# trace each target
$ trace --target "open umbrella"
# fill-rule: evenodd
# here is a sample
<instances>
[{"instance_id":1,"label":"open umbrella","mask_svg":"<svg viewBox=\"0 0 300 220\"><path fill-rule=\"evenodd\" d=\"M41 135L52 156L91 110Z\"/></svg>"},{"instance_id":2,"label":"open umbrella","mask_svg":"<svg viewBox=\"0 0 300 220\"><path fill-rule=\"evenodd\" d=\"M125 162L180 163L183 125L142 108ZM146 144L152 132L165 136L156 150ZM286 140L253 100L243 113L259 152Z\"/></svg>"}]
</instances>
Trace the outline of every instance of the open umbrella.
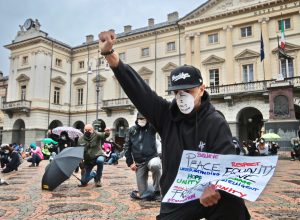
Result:
<instances>
[{"instance_id":1,"label":"open umbrella","mask_svg":"<svg viewBox=\"0 0 300 220\"><path fill-rule=\"evenodd\" d=\"M51 144L51 143L56 145L57 144L59 143L50 138L45 138L40 141L46 144Z\"/></svg>"},{"instance_id":2,"label":"open umbrella","mask_svg":"<svg viewBox=\"0 0 300 220\"><path fill-rule=\"evenodd\" d=\"M52 191L53 190L71 176L78 165L79 163L83 158L84 147L68 147L63 151L56 156L55 156L53 160L47 167L42 179L42 189L48 190Z\"/></svg>"},{"instance_id":3,"label":"open umbrella","mask_svg":"<svg viewBox=\"0 0 300 220\"><path fill-rule=\"evenodd\" d=\"M260 137L263 138L266 140L270 141L275 140L279 140L281 137L278 135L274 133L268 133L264 134Z\"/></svg>"},{"instance_id":4,"label":"open umbrella","mask_svg":"<svg viewBox=\"0 0 300 220\"><path fill-rule=\"evenodd\" d=\"M64 131L66 131L67 132L69 137L74 140L77 137L79 137L83 135L83 133L78 129L71 127L67 127L61 126L63 127L57 127L52 130L52 133L58 135L62 134L60 133Z\"/></svg>"}]
</instances>

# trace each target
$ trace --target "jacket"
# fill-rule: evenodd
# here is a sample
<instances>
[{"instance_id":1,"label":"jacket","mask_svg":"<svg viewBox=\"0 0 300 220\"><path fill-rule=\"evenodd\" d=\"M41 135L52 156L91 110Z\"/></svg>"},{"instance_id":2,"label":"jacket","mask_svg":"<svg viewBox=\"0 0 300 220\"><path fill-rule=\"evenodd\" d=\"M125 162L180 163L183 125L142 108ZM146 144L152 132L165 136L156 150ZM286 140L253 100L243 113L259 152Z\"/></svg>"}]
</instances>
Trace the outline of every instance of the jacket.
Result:
<instances>
[{"instance_id":1,"label":"jacket","mask_svg":"<svg viewBox=\"0 0 300 220\"><path fill-rule=\"evenodd\" d=\"M158 155L156 147L156 138L155 136L156 132L154 128L148 123L143 127L139 126L136 121L136 125L132 126L129 130L127 134L124 146L125 146L125 152L126 162L129 168L133 162L140 163L146 162L150 160Z\"/></svg>"},{"instance_id":2,"label":"jacket","mask_svg":"<svg viewBox=\"0 0 300 220\"><path fill-rule=\"evenodd\" d=\"M40 158L42 161L44 158L44 156L42 152L40 147L37 146L36 149L31 149L31 153L33 154L37 154Z\"/></svg>"},{"instance_id":3,"label":"jacket","mask_svg":"<svg viewBox=\"0 0 300 220\"><path fill-rule=\"evenodd\" d=\"M112 69L115 75L123 89L132 102L136 107L147 119L155 128L161 137L162 149L162 174L160 182L162 196L164 196L175 180L179 167L183 150L190 150L199 151L222 154L236 154L232 140L232 135L228 124L221 114L217 112L210 102L209 94L205 91L201 101L201 105L198 111L193 110L190 114L186 115L180 112L175 99L170 102L158 96L130 66L119 61L119 65ZM161 213L167 213L184 206L184 204L180 204L162 203L161 208Z\"/></svg>"},{"instance_id":4,"label":"jacket","mask_svg":"<svg viewBox=\"0 0 300 220\"><path fill-rule=\"evenodd\" d=\"M106 136L104 132L93 132L90 137L86 137L86 135L81 136L79 140L78 141L79 145L84 146L84 162L86 163L90 163L94 160L99 156L104 156L104 154L102 148L103 141L105 140Z\"/></svg>"}]
</instances>

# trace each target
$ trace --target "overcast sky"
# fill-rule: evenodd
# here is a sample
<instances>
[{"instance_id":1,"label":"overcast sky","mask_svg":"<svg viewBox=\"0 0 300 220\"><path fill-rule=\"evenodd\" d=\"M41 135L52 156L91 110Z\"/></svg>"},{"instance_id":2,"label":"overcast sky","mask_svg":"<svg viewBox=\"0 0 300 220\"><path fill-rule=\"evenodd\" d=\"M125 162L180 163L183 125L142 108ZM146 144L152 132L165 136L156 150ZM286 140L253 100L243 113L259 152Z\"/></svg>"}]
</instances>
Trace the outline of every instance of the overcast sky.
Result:
<instances>
[{"instance_id":1,"label":"overcast sky","mask_svg":"<svg viewBox=\"0 0 300 220\"><path fill-rule=\"evenodd\" d=\"M124 25L132 25L132 29L144 27L148 25L148 18L154 18L156 24L167 21L167 14L178 11L180 18L191 12L207 0L0 0L0 70L7 76L9 72L9 58L10 51L3 46L11 43L19 30L19 25L23 25L27 18L38 19L41 25L41 30L47 32L50 36L71 46L77 46L83 43L86 35L93 34L96 39L99 32L104 30L115 29L117 33L123 32Z\"/></svg>"}]
</instances>

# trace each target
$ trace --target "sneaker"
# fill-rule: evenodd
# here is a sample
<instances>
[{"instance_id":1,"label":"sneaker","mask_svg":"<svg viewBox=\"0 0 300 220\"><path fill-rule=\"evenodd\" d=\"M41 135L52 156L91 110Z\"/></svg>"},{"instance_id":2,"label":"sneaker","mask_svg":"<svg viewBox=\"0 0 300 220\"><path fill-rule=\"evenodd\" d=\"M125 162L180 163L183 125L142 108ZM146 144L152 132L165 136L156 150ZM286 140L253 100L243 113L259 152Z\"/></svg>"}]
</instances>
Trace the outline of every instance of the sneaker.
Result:
<instances>
[{"instance_id":1,"label":"sneaker","mask_svg":"<svg viewBox=\"0 0 300 220\"><path fill-rule=\"evenodd\" d=\"M85 187L89 184L79 184L78 187Z\"/></svg>"},{"instance_id":2,"label":"sneaker","mask_svg":"<svg viewBox=\"0 0 300 220\"><path fill-rule=\"evenodd\" d=\"M290 161L294 161L296 160L292 158L291 160L290 158Z\"/></svg>"},{"instance_id":3,"label":"sneaker","mask_svg":"<svg viewBox=\"0 0 300 220\"><path fill-rule=\"evenodd\" d=\"M130 197L133 199L137 200L141 200L141 196L140 198L139 194L137 190L135 190L131 192Z\"/></svg>"},{"instance_id":4,"label":"sneaker","mask_svg":"<svg viewBox=\"0 0 300 220\"><path fill-rule=\"evenodd\" d=\"M6 180L1 179L0 180L0 185L8 185L10 184L5 181Z\"/></svg>"},{"instance_id":5,"label":"sneaker","mask_svg":"<svg viewBox=\"0 0 300 220\"><path fill-rule=\"evenodd\" d=\"M95 186L98 187L102 187L102 184L100 179L99 181L95 181Z\"/></svg>"},{"instance_id":6,"label":"sneaker","mask_svg":"<svg viewBox=\"0 0 300 220\"><path fill-rule=\"evenodd\" d=\"M35 164L31 164L31 165L28 166L30 167L35 167Z\"/></svg>"}]
</instances>

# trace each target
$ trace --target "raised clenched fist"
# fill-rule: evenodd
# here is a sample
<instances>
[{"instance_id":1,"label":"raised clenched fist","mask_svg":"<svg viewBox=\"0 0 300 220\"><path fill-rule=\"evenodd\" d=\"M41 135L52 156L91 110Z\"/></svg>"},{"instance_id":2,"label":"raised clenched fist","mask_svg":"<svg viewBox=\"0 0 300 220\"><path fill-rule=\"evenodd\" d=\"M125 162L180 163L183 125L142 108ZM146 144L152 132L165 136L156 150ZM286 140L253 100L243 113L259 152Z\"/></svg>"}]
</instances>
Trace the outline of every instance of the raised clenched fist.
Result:
<instances>
[{"instance_id":1,"label":"raised clenched fist","mask_svg":"<svg viewBox=\"0 0 300 220\"><path fill-rule=\"evenodd\" d=\"M99 35L99 48L102 53L110 52L112 49L116 39L116 34L114 32L110 31L104 31L106 32L101 32Z\"/></svg>"}]
</instances>

